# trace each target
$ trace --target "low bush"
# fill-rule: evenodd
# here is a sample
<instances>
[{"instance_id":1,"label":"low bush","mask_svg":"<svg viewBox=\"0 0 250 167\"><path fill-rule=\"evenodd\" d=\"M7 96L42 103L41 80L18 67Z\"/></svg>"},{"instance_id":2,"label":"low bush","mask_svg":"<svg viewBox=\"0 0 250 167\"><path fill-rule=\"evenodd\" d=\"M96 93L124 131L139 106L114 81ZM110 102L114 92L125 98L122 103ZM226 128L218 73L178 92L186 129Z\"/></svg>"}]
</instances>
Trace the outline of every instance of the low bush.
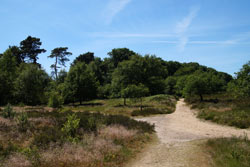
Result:
<instances>
[{"instance_id":1,"label":"low bush","mask_svg":"<svg viewBox=\"0 0 250 167\"><path fill-rule=\"evenodd\" d=\"M226 125L233 126L244 129L250 127L250 111L246 110L242 110L232 109L234 110L224 112L220 112L208 110L203 110L198 113L198 118L204 119L206 120L210 120L217 123Z\"/></svg>"},{"instance_id":2,"label":"low bush","mask_svg":"<svg viewBox=\"0 0 250 167\"><path fill-rule=\"evenodd\" d=\"M146 116L158 114L169 114L173 112L167 109L150 108L146 108L142 110L135 110L130 114L133 116Z\"/></svg>"},{"instance_id":3,"label":"low bush","mask_svg":"<svg viewBox=\"0 0 250 167\"><path fill-rule=\"evenodd\" d=\"M10 118L10 119L14 118L15 114L15 113L11 105L9 104L7 104L7 105L3 110L2 114L4 118Z\"/></svg>"},{"instance_id":4,"label":"low bush","mask_svg":"<svg viewBox=\"0 0 250 167\"><path fill-rule=\"evenodd\" d=\"M225 138L211 139L206 143L209 148L210 153L214 159L217 167L249 167L250 165L250 142L246 137L242 138Z\"/></svg>"}]
</instances>

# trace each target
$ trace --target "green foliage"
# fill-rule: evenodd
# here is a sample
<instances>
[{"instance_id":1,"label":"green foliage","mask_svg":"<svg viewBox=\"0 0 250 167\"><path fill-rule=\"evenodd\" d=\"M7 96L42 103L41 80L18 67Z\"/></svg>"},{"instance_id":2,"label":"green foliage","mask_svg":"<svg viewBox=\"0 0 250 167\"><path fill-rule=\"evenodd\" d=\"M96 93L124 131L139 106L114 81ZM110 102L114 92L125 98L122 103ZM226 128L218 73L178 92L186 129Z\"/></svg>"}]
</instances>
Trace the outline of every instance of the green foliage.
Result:
<instances>
[{"instance_id":1,"label":"green foliage","mask_svg":"<svg viewBox=\"0 0 250 167\"><path fill-rule=\"evenodd\" d=\"M216 166L221 167L249 167L250 165L250 142L247 137L243 138L226 138L210 139L207 143L208 148L209 146L210 153L214 159L215 161Z\"/></svg>"},{"instance_id":2,"label":"green foliage","mask_svg":"<svg viewBox=\"0 0 250 167\"><path fill-rule=\"evenodd\" d=\"M241 68L240 72L236 73L237 76L235 80L231 81L228 86L228 92L232 93L235 97L250 97L250 60L247 64L243 65L242 70Z\"/></svg>"},{"instance_id":3,"label":"green foliage","mask_svg":"<svg viewBox=\"0 0 250 167\"><path fill-rule=\"evenodd\" d=\"M35 65L31 64L26 64L21 68L23 68L15 82L16 91L15 93L19 102L23 102L23 103L31 105L37 105L43 103L45 103L47 100L45 95L45 91L47 87L50 80L46 72Z\"/></svg>"},{"instance_id":4,"label":"green foliage","mask_svg":"<svg viewBox=\"0 0 250 167\"><path fill-rule=\"evenodd\" d=\"M54 108L60 108L63 104L63 98L59 93L55 92L51 92L50 95L49 99L48 106Z\"/></svg>"},{"instance_id":5,"label":"green foliage","mask_svg":"<svg viewBox=\"0 0 250 167\"><path fill-rule=\"evenodd\" d=\"M10 48L6 50L0 58L0 105L4 105L8 103L9 102L14 102L14 82L17 76L17 68L18 70L16 59Z\"/></svg>"},{"instance_id":6,"label":"green foliage","mask_svg":"<svg viewBox=\"0 0 250 167\"><path fill-rule=\"evenodd\" d=\"M200 96L200 100L202 101L203 99L203 95L205 94L218 93L218 92L223 90L223 81L217 76L211 73L202 73L198 74L190 75L187 79L187 81L183 90L185 95L185 96L189 96L196 95Z\"/></svg>"},{"instance_id":7,"label":"green foliage","mask_svg":"<svg viewBox=\"0 0 250 167\"><path fill-rule=\"evenodd\" d=\"M136 53L126 48L116 48L118 49L114 49L110 52L108 54L110 57L111 63L113 63L114 67L117 67L119 63L125 60L127 60L132 56L136 54Z\"/></svg>"},{"instance_id":8,"label":"green foliage","mask_svg":"<svg viewBox=\"0 0 250 167\"><path fill-rule=\"evenodd\" d=\"M86 64L88 64L93 61L94 61L94 53L90 52L86 52L88 53L81 54L77 57L75 59L72 64L73 65L77 64L78 62L82 62Z\"/></svg>"},{"instance_id":9,"label":"green foliage","mask_svg":"<svg viewBox=\"0 0 250 167\"><path fill-rule=\"evenodd\" d=\"M125 89L121 90L121 97L128 98L140 98L145 96L149 93L149 89L143 85L141 84L137 86L135 85L128 85Z\"/></svg>"},{"instance_id":10,"label":"green foliage","mask_svg":"<svg viewBox=\"0 0 250 167\"><path fill-rule=\"evenodd\" d=\"M15 114L16 114L13 109L11 105L10 104L6 104L8 105L3 109L2 114L4 118L10 118L10 119L14 118Z\"/></svg>"},{"instance_id":11,"label":"green foliage","mask_svg":"<svg viewBox=\"0 0 250 167\"><path fill-rule=\"evenodd\" d=\"M30 125L29 120L28 122L28 117L27 113L23 112L22 113L18 115L16 119L17 119L17 122L18 130L22 132L26 132L28 128Z\"/></svg>"},{"instance_id":12,"label":"green foliage","mask_svg":"<svg viewBox=\"0 0 250 167\"><path fill-rule=\"evenodd\" d=\"M73 66L72 65L66 79L63 93L66 100L74 99L80 101L80 103L84 100L89 100L95 98L97 95L98 82L97 82L95 77L93 73L90 72L86 64L80 62Z\"/></svg>"},{"instance_id":13,"label":"green foliage","mask_svg":"<svg viewBox=\"0 0 250 167\"><path fill-rule=\"evenodd\" d=\"M120 97L121 93L121 91L130 85L137 85L142 84L149 88L149 93L152 94L158 94L163 92L165 88L164 87L164 79L167 77L168 73L166 67L163 66L163 60L154 56L151 56L147 55L143 57L139 55L134 55L128 60L121 62L115 70L112 75L112 79L113 93L116 97Z\"/></svg>"},{"instance_id":14,"label":"green foliage","mask_svg":"<svg viewBox=\"0 0 250 167\"><path fill-rule=\"evenodd\" d=\"M165 88L164 93L171 95L177 94L176 93L175 86L177 82L177 78L172 76L168 77L165 81Z\"/></svg>"},{"instance_id":15,"label":"green foliage","mask_svg":"<svg viewBox=\"0 0 250 167\"><path fill-rule=\"evenodd\" d=\"M79 127L80 120L77 116L76 114L72 114L67 116L67 120L63 126L61 130L62 130L63 133L69 141L73 142L77 141L77 131Z\"/></svg>"}]
</instances>

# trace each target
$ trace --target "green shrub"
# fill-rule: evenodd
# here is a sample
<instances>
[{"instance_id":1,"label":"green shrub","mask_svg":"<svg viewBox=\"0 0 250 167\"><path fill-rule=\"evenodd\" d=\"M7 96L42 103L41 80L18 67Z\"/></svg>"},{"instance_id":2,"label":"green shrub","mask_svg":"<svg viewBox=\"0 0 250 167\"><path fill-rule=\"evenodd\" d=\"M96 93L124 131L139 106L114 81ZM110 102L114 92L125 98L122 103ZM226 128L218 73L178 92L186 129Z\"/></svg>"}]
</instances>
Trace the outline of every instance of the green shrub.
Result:
<instances>
[{"instance_id":1,"label":"green shrub","mask_svg":"<svg viewBox=\"0 0 250 167\"><path fill-rule=\"evenodd\" d=\"M10 118L10 119L14 118L15 114L15 111L14 113L12 106L10 104L6 104L8 105L3 109L3 117L6 118Z\"/></svg>"},{"instance_id":2,"label":"green shrub","mask_svg":"<svg viewBox=\"0 0 250 167\"><path fill-rule=\"evenodd\" d=\"M60 108L61 107L63 103L63 99L61 95L58 95L60 94L56 92L52 92L50 95L48 103L48 106L54 108Z\"/></svg>"},{"instance_id":3,"label":"green shrub","mask_svg":"<svg viewBox=\"0 0 250 167\"><path fill-rule=\"evenodd\" d=\"M28 128L30 125L28 120L28 116L27 113L23 112L17 117L16 122L17 120L18 130L22 132L26 132Z\"/></svg>"}]
</instances>

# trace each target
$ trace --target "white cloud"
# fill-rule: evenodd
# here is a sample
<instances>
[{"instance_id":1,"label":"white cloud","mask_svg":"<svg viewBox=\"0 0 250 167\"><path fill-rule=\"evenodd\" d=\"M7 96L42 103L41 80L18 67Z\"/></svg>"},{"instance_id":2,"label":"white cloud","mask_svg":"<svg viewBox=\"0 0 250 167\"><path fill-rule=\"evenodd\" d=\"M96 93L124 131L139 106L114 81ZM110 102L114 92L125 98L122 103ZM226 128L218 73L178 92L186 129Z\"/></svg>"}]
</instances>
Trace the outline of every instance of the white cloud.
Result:
<instances>
[{"instance_id":1,"label":"white cloud","mask_svg":"<svg viewBox=\"0 0 250 167\"><path fill-rule=\"evenodd\" d=\"M177 23L176 28L176 32L179 37L179 41L178 48L181 50L179 51L183 51L189 40L189 38L187 34L188 29L190 26L193 20L197 15L197 14L200 9L200 7L192 7L188 15L181 20L181 21Z\"/></svg>"},{"instance_id":2,"label":"white cloud","mask_svg":"<svg viewBox=\"0 0 250 167\"><path fill-rule=\"evenodd\" d=\"M115 16L125 8L132 0L109 0L109 1L105 9L104 10L103 15L105 20L104 20L106 24L111 24Z\"/></svg>"}]
</instances>

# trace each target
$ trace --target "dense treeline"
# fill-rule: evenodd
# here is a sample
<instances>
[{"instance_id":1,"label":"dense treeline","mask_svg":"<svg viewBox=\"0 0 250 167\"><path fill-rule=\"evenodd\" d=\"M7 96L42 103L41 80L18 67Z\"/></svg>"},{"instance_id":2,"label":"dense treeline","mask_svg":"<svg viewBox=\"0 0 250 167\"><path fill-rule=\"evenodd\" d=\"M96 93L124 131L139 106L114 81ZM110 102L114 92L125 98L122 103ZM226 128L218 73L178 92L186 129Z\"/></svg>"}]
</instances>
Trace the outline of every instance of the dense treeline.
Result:
<instances>
[{"instance_id":1,"label":"dense treeline","mask_svg":"<svg viewBox=\"0 0 250 167\"><path fill-rule=\"evenodd\" d=\"M203 101L203 95L220 92L228 90L238 96L250 95L249 86L250 81L249 77L250 63L246 64L234 79L228 73L219 72L214 69L194 63L182 63L171 61L165 61L160 58L153 55L148 55L142 56L126 48L122 48L114 49L108 53L109 57L102 59L90 52L79 55L71 64L68 72L64 70L65 64L69 59L67 57L73 54L68 51L68 47L61 47L53 49L48 57L55 61L51 66L52 71L51 75L47 74L42 65L37 63L38 55L47 51L41 48L42 43L39 38L29 36L24 40L20 42L20 46L10 46L4 53L0 54L0 104L4 105L8 103L17 104L21 103L29 105L49 104L50 106L57 107L64 103L70 103L81 102L95 98L111 98L120 97L124 98L124 104L126 104L126 98L138 98L149 95L164 94L169 94L181 96L190 96L197 95Z\"/></svg>"}]
</instances>

